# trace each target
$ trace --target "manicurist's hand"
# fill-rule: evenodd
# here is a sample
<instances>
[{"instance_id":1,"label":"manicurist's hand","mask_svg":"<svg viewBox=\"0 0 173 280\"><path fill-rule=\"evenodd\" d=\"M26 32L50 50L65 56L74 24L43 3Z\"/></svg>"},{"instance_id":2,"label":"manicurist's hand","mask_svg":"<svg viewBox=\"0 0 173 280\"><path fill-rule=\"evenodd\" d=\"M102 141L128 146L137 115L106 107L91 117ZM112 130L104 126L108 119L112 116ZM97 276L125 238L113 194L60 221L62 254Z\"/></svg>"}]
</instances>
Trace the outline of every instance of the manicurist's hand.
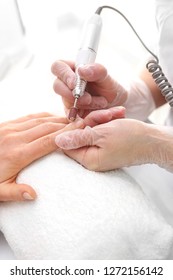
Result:
<instances>
[{"instance_id":1,"label":"manicurist's hand","mask_svg":"<svg viewBox=\"0 0 173 280\"><path fill-rule=\"evenodd\" d=\"M96 63L82 66L77 70L82 79L87 80L87 85L85 93L78 101L79 116L84 117L90 112L94 110L102 109L106 109L112 107L122 105L126 101L127 97L127 93L125 89L119 84L108 74L106 68L102 65ZM68 115L68 110L72 107L74 102L74 98L72 94L72 90L74 89L76 80L74 70L75 67L74 62L60 60L55 62L52 66L52 72L56 77L54 84L54 88L55 92L61 96L66 109Z\"/></svg>"},{"instance_id":2,"label":"manicurist's hand","mask_svg":"<svg viewBox=\"0 0 173 280\"><path fill-rule=\"evenodd\" d=\"M9 201L32 200L36 198L36 194L34 190L31 186L24 184L16 184L16 178L19 172L25 167L37 159L57 149L55 142L55 136L60 132L70 129L78 128L82 126L82 123L77 121L71 124L69 124L66 118L54 116L47 113L40 113L27 116L11 121L5 122L0 124L0 201Z\"/></svg>"},{"instance_id":3,"label":"manicurist's hand","mask_svg":"<svg viewBox=\"0 0 173 280\"><path fill-rule=\"evenodd\" d=\"M168 170L173 172L173 130L165 127L148 124L140 121L129 119L117 119L104 124L97 125L92 128L88 126L83 129L78 129L73 131L65 132L57 136L55 141L58 147L62 148L67 155L75 160L88 169L96 171L102 171L111 170L128 166L137 165L148 163L155 163Z\"/></svg>"}]
</instances>

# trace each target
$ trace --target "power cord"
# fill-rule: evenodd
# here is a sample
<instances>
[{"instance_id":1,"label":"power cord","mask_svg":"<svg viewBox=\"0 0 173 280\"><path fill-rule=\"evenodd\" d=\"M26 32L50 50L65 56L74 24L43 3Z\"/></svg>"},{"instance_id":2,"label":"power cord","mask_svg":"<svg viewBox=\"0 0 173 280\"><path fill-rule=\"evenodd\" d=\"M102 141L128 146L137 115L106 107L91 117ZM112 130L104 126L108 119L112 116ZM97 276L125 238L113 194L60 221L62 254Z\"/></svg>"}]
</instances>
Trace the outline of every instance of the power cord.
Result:
<instances>
[{"instance_id":1,"label":"power cord","mask_svg":"<svg viewBox=\"0 0 173 280\"><path fill-rule=\"evenodd\" d=\"M159 88L161 92L161 93L165 98L165 99L169 104L172 108L173 106L173 88L164 74L160 65L159 64L159 60L157 56L148 48L138 34L133 26L124 14L114 7L105 5L105 6L99 6L95 13L99 15L101 14L102 10L106 8L111 9L118 13L119 15L123 17L137 37L143 46L154 58L155 59L149 60L149 61L146 65L146 67L151 74L155 82Z\"/></svg>"}]
</instances>

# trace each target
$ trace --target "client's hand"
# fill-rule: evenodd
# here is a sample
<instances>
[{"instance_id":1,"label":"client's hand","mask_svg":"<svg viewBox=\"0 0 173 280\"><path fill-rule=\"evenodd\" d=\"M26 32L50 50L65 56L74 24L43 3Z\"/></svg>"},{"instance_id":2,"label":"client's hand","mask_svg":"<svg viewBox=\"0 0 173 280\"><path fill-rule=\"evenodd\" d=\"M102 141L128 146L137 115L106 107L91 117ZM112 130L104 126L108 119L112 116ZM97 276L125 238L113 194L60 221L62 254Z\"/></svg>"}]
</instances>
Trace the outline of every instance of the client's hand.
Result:
<instances>
[{"instance_id":1,"label":"client's hand","mask_svg":"<svg viewBox=\"0 0 173 280\"><path fill-rule=\"evenodd\" d=\"M58 133L69 129L78 128L82 126L82 122L75 122L69 125L66 118L54 116L50 114L46 113L40 113L27 116L11 121L5 122L0 124L0 201L21 200L31 200L36 197L36 193L32 187L24 184L17 184L16 181L17 174L25 167L37 159L57 149L57 147L55 144L55 137Z\"/></svg>"}]
</instances>

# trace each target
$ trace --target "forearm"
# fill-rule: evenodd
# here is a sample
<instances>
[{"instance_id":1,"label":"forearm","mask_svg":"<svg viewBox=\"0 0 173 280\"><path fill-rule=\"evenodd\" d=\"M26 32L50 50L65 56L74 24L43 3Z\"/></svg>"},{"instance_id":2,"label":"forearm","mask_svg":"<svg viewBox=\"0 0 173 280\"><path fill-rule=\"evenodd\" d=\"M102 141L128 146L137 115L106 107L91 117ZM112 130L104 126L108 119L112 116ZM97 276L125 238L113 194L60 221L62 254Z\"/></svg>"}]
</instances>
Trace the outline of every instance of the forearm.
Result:
<instances>
[{"instance_id":1,"label":"forearm","mask_svg":"<svg viewBox=\"0 0 173 280\"><path fill-rule=\"evenodd\" d=\"M128 91L128 96L126 101L123 105L126 109L126 117L143 121L146 121L149 115L153 112L156 107L152 94L149 87L148 86L143 80L139 79L135 79L130 83Z\"/></svg>"},{"instance_id":2,"label":"forearm","mask_svg":"<svg viewBox=\"0 0 173 280\"><path fill-rule=\"evenodd\" d=\"M146 68L144 68L141 72L138 79L132 80L132 81L129 86L128 92L128 96L126 102L123 104L126 108L126 117L146 121L149 116L155 109L156 108L164 104L165 104L165 99L162 95L159 88L156 84L153 78Z\"/></svg>"},{"instance_id":3,"label":"forearm","mask_svg":"<svg viewBox=\"0 0 173 280\"><path fill-rule=\"evenodd\" d=\"M145 157L145 152L148 159L149 163L154 163L167 170L171 172L173 172L173 128L171 127L167 127L155 125L145 124L146 128L146 136L144 136L148 139L145 141L144 154L144 159Z\"/></svg>"},{"instance_id":4,"label":"forearm","mask_svg":"<svg viewBox=\"0 0 173 280\"><path fill-rule=\"evenodd\" d=\"M150 74L146 68L143 68L143 69L140 74L140 78L144 81L150 90L151 93L156 106L157 107L159 107L166 103L164 96L162 95L159 88L155 82L151 74L151 72Z\"/></svg>"}]
</instances>

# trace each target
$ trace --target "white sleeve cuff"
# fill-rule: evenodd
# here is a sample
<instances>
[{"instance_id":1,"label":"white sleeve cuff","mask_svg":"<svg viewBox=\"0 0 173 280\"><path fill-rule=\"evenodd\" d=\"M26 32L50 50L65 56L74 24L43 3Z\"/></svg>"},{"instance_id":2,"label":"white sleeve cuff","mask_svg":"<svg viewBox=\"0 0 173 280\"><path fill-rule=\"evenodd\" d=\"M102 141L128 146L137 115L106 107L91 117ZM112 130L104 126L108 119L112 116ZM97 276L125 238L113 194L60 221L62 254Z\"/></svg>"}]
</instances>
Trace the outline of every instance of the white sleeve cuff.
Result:
<instances>
[{"instance_id":1,"label":"white sleeve cuff","mask_svg":"<svg viewBox=\"0 0 173 280\"><path fill-rule=\"evenodd\" d=\"M140 120L145 121L152 112L156 107L152 94L150 90L146 84L142 80L138 79L136 80L135 80L130 84L130 88L128 92L128 97L126 101L123 105L126 109L126 117L128 118L132 118Z\"/></svg>"}]
</instances>

